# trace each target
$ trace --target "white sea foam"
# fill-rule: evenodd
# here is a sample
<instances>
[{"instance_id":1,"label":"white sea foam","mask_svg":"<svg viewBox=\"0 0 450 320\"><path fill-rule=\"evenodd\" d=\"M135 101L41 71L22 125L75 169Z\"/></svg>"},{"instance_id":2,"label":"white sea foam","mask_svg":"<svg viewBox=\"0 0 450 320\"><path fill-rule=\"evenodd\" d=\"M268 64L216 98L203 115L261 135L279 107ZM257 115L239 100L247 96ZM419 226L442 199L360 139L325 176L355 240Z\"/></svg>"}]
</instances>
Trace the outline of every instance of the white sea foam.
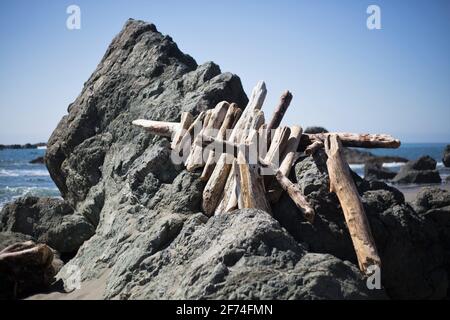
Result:
<instances>
[{"instance_id":1,"label":"white sea foam","mask_svg":"<svg viewBox=\"0 0 450 320\"><path fill-rule=\"evenodd\" d=\"M44 169L28 170L22 170L16 169L12 170L0 169L0 177L11 177L30 176L49 176L49 172L48 171Z\"/></svg>"},{"instance_id":2,"label":"white sea foam","mask_svg":"<svg viewBox=\"0 0 450 320\"><path fill-rule=\"evenodd\" d=\"M388 168L394 168L403 166L406 163L402 162L392 162L388 163L383 163L383 167Z\"/></svg>"},{"instance_id":3,"label":"white sea foam","mask_svg":"<svg viewBox=\"0 0 450 320\"><path fill-rule=\"evenodd\" d=\"M364 164L351 164L349 165L352 170L363 169L364 169Z\"/></svg>"},{"instance_id":4,"label":"white sea foam","mask_svg":"<svg viewBox=\"0 0 450 320\"><path fill-rule=\"evenodd\" d=\"M38 146L37 149L39 149L46 150L47 148L47 146Z\"/></svg>"}]
</instances>

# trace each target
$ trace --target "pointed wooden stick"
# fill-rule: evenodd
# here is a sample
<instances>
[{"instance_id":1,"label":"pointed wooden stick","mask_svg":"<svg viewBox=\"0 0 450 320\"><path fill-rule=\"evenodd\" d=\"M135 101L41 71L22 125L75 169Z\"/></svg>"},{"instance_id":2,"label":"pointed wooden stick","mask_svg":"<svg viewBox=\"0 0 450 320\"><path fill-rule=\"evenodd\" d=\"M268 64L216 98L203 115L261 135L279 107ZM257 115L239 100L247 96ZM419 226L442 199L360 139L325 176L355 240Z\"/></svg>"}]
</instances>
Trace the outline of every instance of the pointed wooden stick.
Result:
<instances>
[{"instance_id":1,"label":"pointed wooden stick","mask_svg":"<svg viewBox=\"0 0 450 320\"><path fill-rule=\"evenodd\" d=\"M189 128L193 122L194 120L193 116L188 112L183 112L181 116L181 119L179 127L172 139L171 146L172 149L175 150L186 132Z\"/></svg>"},{"instance_id":2,"label":"pointed wooden stick","mask_svg":"<svg viewBox=\"0 0 450 320\"><path fill-rule=\"evenodd\" d=\"M323 142L319 141L314 141L314 142L307 147L306 146L305 153L307 155L313 155L320 149L324 147L324 146Z\"/></svg>"},{"instance_id":3,"label":"pointed wooden stick","mask_svg":"<svg viewBox=\"0 0 450 320\"><path fill-rule=\"evenodd\" d=\"M175 147L174 151L178 152L178 154L183 156L185 162L188 156L192 144L196 137L203 127L203 123L206 116L206 112L202 111L193 122L188 129L184 134L177 146Z\"/></svg>"},{"instance_id":4,"label":"pointed wooden stick","mask_svg":"<svg viewBox=\"0 0 450 320\"><path fill-rule=\"evenodd\" d=\"M242 113L239 119L234 127L230 136L228 140L231 142L240 142L239 138L243 133L250 120L253 115L254 110L258 110L261 109L263 103L267 92L264 82L260 81L255 87L252 92L249 102L247 106ZM214 171L222 172L223 175L227 172L223 172L223 168L217 164L214 169L212 174L208 182L207 187L214 185L218 183L217 189L220 190L220 194L223 191L225 186L222 179L218 179L218 174ZM205 207L212 208L211 203L206 203L209 201L214 201L203 198L203 202L202 206ZM229 200L227 194L227 198L223 197L219 203L220 209L224 209L226 207L226 203L221 205L220 204L221 202ZM207 191L206 186L205 189Z\"/></svg>"},{"instance_id":5,"label":"pointed wooden stick","mask_svg":"<svg viewBox=\"0 0 450 320\"><path fill-rule=\"evenodd\" d=\"M259 161L261 165L265 167L269 167L275 173L275 177L278 182L283 189L287 192L290 197L301 211L306 219L312 224L314 219L315 214L314 209L311 207L298 186L290 181L281 171L280 169L275 167L272 163L268 162L261 158L260 157Z\"/></svg>"},{"instance_id":6,"label":"pointed wooden stick","mask_svg":"<svg viewBox=\"0 0 450 320\"><path fill-rule=\"evenodd\" d=\"M168 137L172 137L172 136L178 129L180 125L180 123L173 122L169 122L157 121L141 119L137 119L137 120L132 121L132 124L143 128L150 133L156 135Z\"/></svg>"},{"instance_id":7,"label":"pointed wooden stick","mask_svg":"<svg viewBox=\"0 0 450 320\"><path fill-rule=\"evenodd\" d=\"M278 105L275 110L271 120L268 125L267 130L268 128L268 145L270 145L272 139L271 134L272 130L278 128L283 118L285 113L289 106L292 100L292 95L289 91L285 91L280 98L279 104Z\"/></svg>"},{"instance_id":8,"label":"pointed wooden stick","mask_svg":"<svg viewBox=\"0 0 450 320\"><path fill-rule=\"evenodd\" d=\"M336 193L342 208L349 231L354 247L360 269L366 274L369 267L373 265L380 266L381 262L371 231L370 227L360 196L350 173L349 168L342 154L342 144L338 135L334 134L330 134L325 141L325 151L328 157L327 165L330 182L330 191Z\"/></svg>"},{"instance_id":9,"label":"pointed wooden stick","mask_svg":"<svg viewBox=\"0 0 450 320\"><path fill-rule=\"evenodd\" d=\"M227 113L216 137L219 139L226 140L227 136L227 131L233 128L238 120L242 112L237 105L233 102L228 109ZM200 178L203 181L208 181L215 167L217 159L216 158L216 154L214 150L211 150Z\"/></svg>"},{"instance_id":10,"label":"pointed wooden stick","mask_svg":"<svg viewBox=\"0 0 450 320\"><path fill-rule=\"evenodd\" d=\"M291 169L295 162L298 158L298 154L296 151L300 142L301 137L302 133L302 128L299 126L291 126L290 131L290 135L288 140L285 145L283 153L281 157L282 161L279 167L280 172L285 176L288 177L290 173ZM276 203L280 198L282 194L282 190L273 184L273 179L272 184L266 188L269 189L268 198L271 203ZM268 182L270 183L270 179Z\"/></svg>"},{"instance_id":11,"label":"pointed wooden stick","mask_svg":"<svg viewBox=\"0 0 450 320\"><path fill-rule=\"evenodd\" d=\"M253 116L247 127L244 131L241 136L241 144L248 144L249 142L255 134L264 123L264 113L259 109L253 111ZM260 176L256 168L252 166L248 166L247 161L249 157L254 157L254 163L257 163L257 155L255 150L254 154L250 153L250 154L238 157L238 161L240 173L240 176L245 175L244 179L248 179L247 176L250 175ZM227 210L229 211L239 208L239 199L241 195L242 186L239 186L242 180L242 176L240 179L235 181L236 188L233 190L226 190L229 192L234 192L235 194L228 197L229 201L226 206ZM254 183L253 189L256 193L262 190L259 185L257 180L255 180L250 183ZM268 208L261 203L261 205L257 207L263 210ZM264 192L264 186L262 189L263 194ZM269 208L267 212L270 213L270 209Z\"/></svg>"}]
</instances>

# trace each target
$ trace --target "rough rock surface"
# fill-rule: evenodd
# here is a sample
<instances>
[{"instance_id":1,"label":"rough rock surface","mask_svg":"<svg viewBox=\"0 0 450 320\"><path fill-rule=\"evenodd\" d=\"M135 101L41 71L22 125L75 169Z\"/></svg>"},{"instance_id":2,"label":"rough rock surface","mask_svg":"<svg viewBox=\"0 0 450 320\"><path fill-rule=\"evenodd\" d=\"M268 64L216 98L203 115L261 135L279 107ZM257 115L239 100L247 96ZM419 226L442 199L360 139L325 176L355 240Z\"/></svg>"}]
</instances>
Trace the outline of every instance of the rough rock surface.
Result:
<instances>
[{"instance_id":1,"label":"rough rock surface","mask_svg":"<svg viewBox=\"0 0 450 320\"><path fill-rule=\"evenodd\" d=\"M295 298L314 299L367 298L383 296L383 291L368 291L361 274L354 265L329 255L308 253L271 217L264 212L250 211L208 219L199 211L203 185L198 178L200 173L191 173L171 164L169 142L166 138L154 137L129 123L138 118L173 121L179 120L182 111L190 111L195 115L223 100L237 103L242 108L248 101L237 76L221 72L217 65L210 63L198 66L192 58L180 52L172 39L157 32L155 26L131 19L112 43L100 64L49 140L46 161L49 170L66 200L71 203L77 213L85 216L96 225L96 233L80 249L75 257L62 270L59 275L63 280L71 276L72 270L80 270L83 284L105 278L106 287L98 290L98 298Z\"/></svg>"},{"instance_id":2,"label":"rough rock surface","mask_svg":"<svg viewBox=\"0 0 450 320\"><path fill-rule=\"evenodd\" d=\"M403 194L381 182L368 182L353 174L356 184L361 195L383 265L381 271L383 285L388 295L392 298L410 299L425 298L441 298L445 297L448 284L443 257L443 252L434 225L413 211L411 207L404 202ZM274 215L296 240L304 244L308 251L328 253L342 259L356 263L356 258L349 234L343 218L343 214L335 195L329 192L329 183L324 152L320 151L314 158L308 157L300 160L290 178L297 179L299 185L316 211L316 218L313 225L309 224L288 197L284 195L280 202L274 207Z\"/></svg>"},{"instance_id":3,"label":"rough rock surface","mask_svg":"<svg viewBox=\"0 0 450 320\"><path fill-rule=\"evenodd\" d=\"M27 235L39 242L47 244L61 253L71 253L75 251L88 239L93 235L95 230L93 225L82 215L74 213L72 208L64 201L60 199L48 198L27 197L20 198L14 202L5 205L0 213L0 231L8 231Z\"/></svg>"},{"instance_id":4,"label":"rough rock surface","mask_svg":"<svg viewBox=\"0 0 450 320\"><path fill-rule=\"evenodd\" d=\"M407 162L400 170L396 176L394 177L393 182L398 183L440 183L441 179L439 173L436 169L436 161L432 158L428 156L424 156L416 160Z\"/></svg>"},{"instance_id":5,"label":"rough rock surface","mask_svg":"<svg viewBox=\"0 0 450 320\"><path fill-rule=\"evenodd\" d=\"M16 232L4 231L6 232L0 232L0 251L9 246L13 244L28 241L34 241L33 237L26 235L22 233Z\"/></svg>"},{"instance_id":6,"label":"rough rock surface","mask_svg":"<svg viewBox=\"0 0 450 320\"><path fill-rule=\"evenodd\" d=\"M444 166L449 167L450 167L450 145L447 145L445 149L444 150L442 161L443 161Z\"/></svg>"},{"instance_id":7,"label":"rough rock surface","mask_svg":"<svg viewBox=\"0 0 450 320\"><path fill-rule=\"evenodd\" d=\"M364 179L367 180L389 180L395 177L396 173L389 170L383 167L382 163L370 161L369 161L365 163L364 170Z\"/></svg>"},{"instance_id":8,"label":"rough rock surface","mask_svg":"<svg viewBox=\"0 0 450 320\"><path fill-rule=\"evenodd\" d=\"M449 191L433 187L428 187L422 189L418 194L416 199L413 205L416 211L427 220L435 224L438 234L440 242L444 248L445 255L443 255L449 279L450 277L450 193Z\"/></svg>"}]
</instances>

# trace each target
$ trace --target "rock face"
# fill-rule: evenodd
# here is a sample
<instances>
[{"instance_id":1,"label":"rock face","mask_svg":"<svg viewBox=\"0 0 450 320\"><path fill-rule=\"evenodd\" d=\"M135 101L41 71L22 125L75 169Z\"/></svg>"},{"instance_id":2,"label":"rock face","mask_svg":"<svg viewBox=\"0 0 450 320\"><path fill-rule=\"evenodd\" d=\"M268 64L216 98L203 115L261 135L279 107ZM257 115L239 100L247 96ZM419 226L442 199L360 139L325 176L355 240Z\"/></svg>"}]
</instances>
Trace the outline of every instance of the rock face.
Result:
<instances>
[{"instance_id":1,"label":"rock face","mask_svg":"<svg viewBox=\"0 0 450 320\"><path fill-rule=\"evenodd\" d=\"M365 163L364 172L364 179L369 180L389 180L395 177L396 173L389 170L383 167L382 163L369 161Z\"/></svg>"},{"instance_id":2,"label":"rock face","mask_svg":"<svg viewBox=\"0 0 450 320\"><path fill-rule=\"evenodd\" d=\"M450 145L447 145L444 151L443 157L442 159L444 166L449 167L450 167Z\"/></svg>"},{"instance_id":3,"label":"rock face","mask_svg":"<svg viewBox=\"0 0 450 320\"><path fill-rule=\"evenodd\" d=\"M444 259L449 279L450 277L450 192L443 189L427 187L429 188L424 188L419 192L413 205L416 211L417 212L428 221L434 223L438 232L439 239L444 248Z\"/></svg>"},{"instance_id":4,"label":"rock face","mask_svg":"<svg viewBox=\"0 0 450 320\"><path fill-rule=\"evenodd\" d=\"M6 205L0 213L0 231L4 232L6 231L24 234L29 236L41 243L45 243L56 250L61 253L69 253L76 252L83 242L90 238L95 232L94 226L83 216L79 214L73 213L73 209L65 201L58 199L30 197L21 198L12 203Z\"/></svg>"},{"instance_id":5,"label":"rock face","mask_svg":"<svg viewBox=\"0 0 450 320\"><path fill-rule=\"evenodd\" d=\"M425 156L418 159L419 160L410 161L403 166L400 170L398 174L394 177L393 182L398 183L440 183L441 179L439 173L436 169L436 161L432 158L428 156Z\"/></svg>"},{"instance_id":6,"label":"rock face","mask_svg":"<svg viewBox=\"0 0 450 320\"><path fill-rule=\"evenodd\" d=\"M358 189L361 195L366 212L368 216L374 238L383 264L381 270L382 282L389 297L398 299L439 298L445 297L448 284L443 255L443 251L434 225L413 211L410 206L405 203L403 195L398 190L378 181L368 182L353 174ZM316 217L313 225L308 223L290 199L285 195L273 209L274 215L296 240L303 244L308 251L331 254L341 259L356 263L356 258L350 237L344 220L342 211L336 198L335 194L329 192L329 183L324 151L320 151L314 157L309 157L299 160L290 179L297 179L298 184L316 210Z\"/></svg>"},{"instance_id":7,"label":"rock face","mask_svg":"<svg viewBox=\"0 0 450 320\"><path fill-rule=\"evenodd\" d=\"M46 163L44 161L44 157L38 157L34 159L29 162L31 164L42 164Z\"/></svg>"}]
</instances>

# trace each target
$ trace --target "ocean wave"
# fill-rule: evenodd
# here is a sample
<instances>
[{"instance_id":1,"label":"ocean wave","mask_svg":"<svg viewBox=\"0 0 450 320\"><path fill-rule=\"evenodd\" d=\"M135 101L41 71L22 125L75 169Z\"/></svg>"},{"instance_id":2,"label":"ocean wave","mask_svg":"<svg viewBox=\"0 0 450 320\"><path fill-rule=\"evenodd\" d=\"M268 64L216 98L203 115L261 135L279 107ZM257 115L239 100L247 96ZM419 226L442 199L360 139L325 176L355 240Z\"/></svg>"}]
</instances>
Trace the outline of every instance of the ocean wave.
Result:
<instances>
[{"instance_id":1,"label":"ocean wave","mask_svg":"<svg viewBox=\"0 0 450 320\"><path fill-rule=\"evenodd\" d=\"M57 187L35 187L37 186L29 187L10 187L9 186L0 189L0 209L7 203L11 202L18 198L26 196L48 197L61 198L60 192Z\"/></svg>"},{"instance_id":2,"label":"ocean wave","mask_svg":"<svg viewBox=\"0 0 450 320\"><path fill-rule=\"evenodd\" d=\"M0 177L11 177L30 176L49 176L49 172L48 171L44 169L26 170L15 169L13 170L0 169Z\"/></svg>"},{"instance_id":3,"label":"ocean wave","mask_svg":"<svg viewBox=\"0 0 450 320\"><path fill-rule=\"evenodd\" d=\"M364 169L364 164L351 164L349 165L352 170Z\"/></svg>"},{"instance_id":4,"label":"ocean wave","mask_svg":"<svg viewBox=\"0 0 450 320\"><path fill-rule=\"evenodd\" d=\"M405 165L405 163L403 162L390 162L388 163L383 163L383 167L388 168L392 168L401 167Z\"/></svg>"}]
</instances>

